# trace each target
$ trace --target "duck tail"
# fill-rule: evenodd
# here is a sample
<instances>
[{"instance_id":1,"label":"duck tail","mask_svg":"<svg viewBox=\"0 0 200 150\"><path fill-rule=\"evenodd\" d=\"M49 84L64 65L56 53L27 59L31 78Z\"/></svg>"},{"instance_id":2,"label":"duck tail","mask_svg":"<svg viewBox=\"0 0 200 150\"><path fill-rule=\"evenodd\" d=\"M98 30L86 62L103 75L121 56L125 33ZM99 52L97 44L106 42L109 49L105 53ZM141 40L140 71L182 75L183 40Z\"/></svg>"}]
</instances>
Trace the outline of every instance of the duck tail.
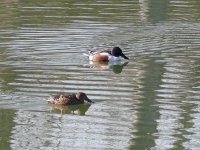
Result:
<instances>
[{"instance_id":1,"label":"duck tail","mask_svg":"<svg viewBox=\"0 0 200 150\"><path fill-rule=\"evenodd\" d=\"M89 54L87 53L83 53L84 56L89 57Z\"/></svg>"},{"instance_id":2,"label":"duck tail","mask_svg":"<svg viewBox=\"0 0 200 150\"><path fill-rule=\"evenodd\" d=\"M46 101L51 103L52 102L52 98L54 97L50 96Z\"/></svg>"},{"instance_id":3,"label":"duck tail","mask_svg":"<svg viewBox=\"0 0 200 150\"><path fill-rule=\"evenodd\" d=\"M88 51L88 53L83 53L83 55L88 57L93 54L93 51Z\"/></svg>"}]
</instances>

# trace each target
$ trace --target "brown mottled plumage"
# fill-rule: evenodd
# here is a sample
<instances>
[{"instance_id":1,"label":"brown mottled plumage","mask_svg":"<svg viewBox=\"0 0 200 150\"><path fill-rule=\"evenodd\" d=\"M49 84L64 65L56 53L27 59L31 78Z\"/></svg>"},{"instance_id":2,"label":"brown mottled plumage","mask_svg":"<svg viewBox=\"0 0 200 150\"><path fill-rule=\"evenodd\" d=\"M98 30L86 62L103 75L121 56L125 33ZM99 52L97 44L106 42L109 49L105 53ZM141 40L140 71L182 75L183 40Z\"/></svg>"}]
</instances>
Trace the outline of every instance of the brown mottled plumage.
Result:
<instances>
[{"instance_id":1,"label":"brown mottled plumage","mask_svg":"<svg viewBox=\"0 0 200 150\"><path fill-rule=\"evenodd\" d=\"M61 93L54 96L51 96L48 100L49 103L59 105L69 105L82 104L86 101L90 103L92 103L92 101L88 98L86 94L82 92L77 92L79 93L71 93L73 94L67 93Z\"/></svg>"}]
</instances>

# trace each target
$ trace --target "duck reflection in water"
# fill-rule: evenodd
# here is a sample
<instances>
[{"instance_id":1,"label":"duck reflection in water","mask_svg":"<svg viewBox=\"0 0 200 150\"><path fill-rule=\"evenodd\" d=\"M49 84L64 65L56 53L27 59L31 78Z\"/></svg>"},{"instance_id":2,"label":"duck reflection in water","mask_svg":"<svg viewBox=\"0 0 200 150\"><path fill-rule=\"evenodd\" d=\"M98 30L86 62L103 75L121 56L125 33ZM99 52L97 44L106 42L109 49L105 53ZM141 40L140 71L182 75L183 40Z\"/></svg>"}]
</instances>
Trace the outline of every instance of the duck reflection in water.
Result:
<instances>
[{"instance_id":1,"label":"duck reflection in water","mask_svg":"<svg viewBox=\"0 0 200 150\"><path fill-rule=\"evenodd\" d=\"M120 61L110 62L96 62L90 61L90 67L94 67L95 68L104 70L109 69L107 70L112 70L114 73L119 74L123 71L124 66L125 66L129 63L128 61L124 62Z\"/></svg>"},{"instance_id":2,"label":"duck reflection in water","mask_svg":"<svg viewBox=\"0 0 200 150\"><path fill-rule=\"evenodd\" d=\"M81 115L85 115L85 114L88 110L91 105L92 104L86 103L82 104L74 105L70 105L66 106L60 105L50 104L51 110L51 112L61 114L72 114Z\"/></svg>"}]
</instances>

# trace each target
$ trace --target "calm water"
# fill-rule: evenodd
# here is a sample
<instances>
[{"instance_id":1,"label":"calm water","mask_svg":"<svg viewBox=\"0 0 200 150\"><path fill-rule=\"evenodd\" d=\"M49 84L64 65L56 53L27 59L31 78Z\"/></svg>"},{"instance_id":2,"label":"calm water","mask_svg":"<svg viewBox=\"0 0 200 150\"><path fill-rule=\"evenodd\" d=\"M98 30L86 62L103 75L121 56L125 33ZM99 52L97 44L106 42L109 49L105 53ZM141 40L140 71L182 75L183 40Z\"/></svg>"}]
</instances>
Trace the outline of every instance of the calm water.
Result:
<instances>
[{"instance_id":1,"label":"calm water","mask_svg":"<svg viewBox=\"0 0 200 150\"><path fill-rule=\"evenodd\" d=\"M61 150L70 149L91 150L120 149L141 150L145 149L160 150L174 149L178 150L187 149L199 149L200 145L200 44L200 0L132 0L108 1L104 0L92 1L36 0L38 1L1 0L0 5L0 136L0 149L5 150L9 149L46 150L57 149ZM130 58L130 62L122 62L118 64L92 64L81 54L91 49L96 50L107 50L114 46L120 46L126 55ZM45 100L51 95L61 91L72 92L82 91L87 93L89 98L96 102L91 105L83 105L67 107L50 106Z\"/></svg>"}]
</instances>

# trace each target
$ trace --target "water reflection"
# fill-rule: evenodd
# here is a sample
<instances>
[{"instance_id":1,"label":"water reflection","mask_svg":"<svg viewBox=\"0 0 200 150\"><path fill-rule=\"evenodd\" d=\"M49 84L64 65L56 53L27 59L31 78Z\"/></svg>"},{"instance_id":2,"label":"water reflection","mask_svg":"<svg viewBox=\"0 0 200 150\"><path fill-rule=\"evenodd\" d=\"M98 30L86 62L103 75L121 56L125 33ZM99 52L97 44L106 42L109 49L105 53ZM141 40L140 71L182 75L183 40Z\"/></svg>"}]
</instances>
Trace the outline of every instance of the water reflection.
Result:
<instances>
[{"instance_id":1,"label":"water reflection","mask_svg":"<svg viewBox=\"0 0 200 150\"><path fill-rule=\"evenodd\" d=\"M123 61L109 62L96 62L90 61L89 64L90 64L90 68L96 68L102 70L112 70L114 73L119 74L123 71L123 68L127 65L128 65L129 62L128 61L124 62ZM87 66L86 64L85 66Z\"/></svg>"},{"instance_id":2,"label":"water reflection","mask_svg":"<svg viewBox=\"0 0 200 150\"><path fill-rule=\"evenodd\" d=\"M137 108L138 113L137 116L138 116L137 121L134 125L137 130L137 131L133 133L136 137L132 140L133 145L130 145L129 149L148 149L149 147L153 147L156 145L154 139L155 139L154 134L157 133L157 123L156 121L159 117L159 107L156 106L157 102L155 100L157 96L156 95L156 90L159 89L159 85L161 84L161 78L164 71L163 67L163 63L156 63L155 61L151 60L147 60L147 62L145 62L145 66L143 68L145 71L141 79L142 85L143 87L140 89L142 93L143 97L139 99L140 101Z\"/></svg>"},{"instance_id":3,"label":"water reflection","mask_svg":"<svg viewBox=\"0 0 200 150\"><path fill-rule=\"evenodd\" d=\"M13 92L14 90L14 88L10 85L8 84L12 82L16 79L16 73L14 72L14 68L10 66L5 66L1 65L0 72L0 86L2 90L2 91L9 92Z\"/></svg>"},{"instance_id":4,"label":"water reflection","mask_svg":"<svg viewBox=\"0 0 200 150\"><path fill-rule=\"evenodd\" d=\"M51 112L57 113L60 114L74 114L81 115L85 115L85 114L88 110L91 105L92 104L85 104L75 105L67 106L57 105L49 104L49 105L51 108Z\"/></svg>"},{"instance_id":5,"label":"water reflection","mask_svg":"<svg viewBox=\"0 0 200 150\"><path fill-rule=\"evenodd\" d=\"M196 119L200 117L197 115L199 112L196 108L200 105L195 102L196 93L193 87L195 85L199 82L198 75L194 75L192 70L198 66L199 61L197 60L190 61L186 56L184 60L179 58L174 59L170 59L164 66L165 70L162 81L161 87L158 91L159 98L157 100L160 104L160 108L162 108L160 112L160 117L158 121L158 127L159 131L158 134L158 138L156 141L157 144L161 143L167 136L169 140L165 141L169 148L174 146L179 149L196 149L195 143L192 139L190 142L192 143L189 148L187 144L184 143L188 143L188 139L194 134L194 137L197 133L192 132L196 129ZM165 128L162 126L168 126ZM200 133L199 131L195 131L196 132Z\"/></svg>"},{"instance_id":6,"label":"water reflection","mask_svg":"<svg viewBox=\"0 0 200 150\"><path fill-rule=\"evenodd\" d=\"M4 150L10 149L10 142L12 133L12 129L15 125L14 119L15 115L15 112L17 111L10 109L0 109L0 149L6 149Z\"/></svg>"}]
</instances>

